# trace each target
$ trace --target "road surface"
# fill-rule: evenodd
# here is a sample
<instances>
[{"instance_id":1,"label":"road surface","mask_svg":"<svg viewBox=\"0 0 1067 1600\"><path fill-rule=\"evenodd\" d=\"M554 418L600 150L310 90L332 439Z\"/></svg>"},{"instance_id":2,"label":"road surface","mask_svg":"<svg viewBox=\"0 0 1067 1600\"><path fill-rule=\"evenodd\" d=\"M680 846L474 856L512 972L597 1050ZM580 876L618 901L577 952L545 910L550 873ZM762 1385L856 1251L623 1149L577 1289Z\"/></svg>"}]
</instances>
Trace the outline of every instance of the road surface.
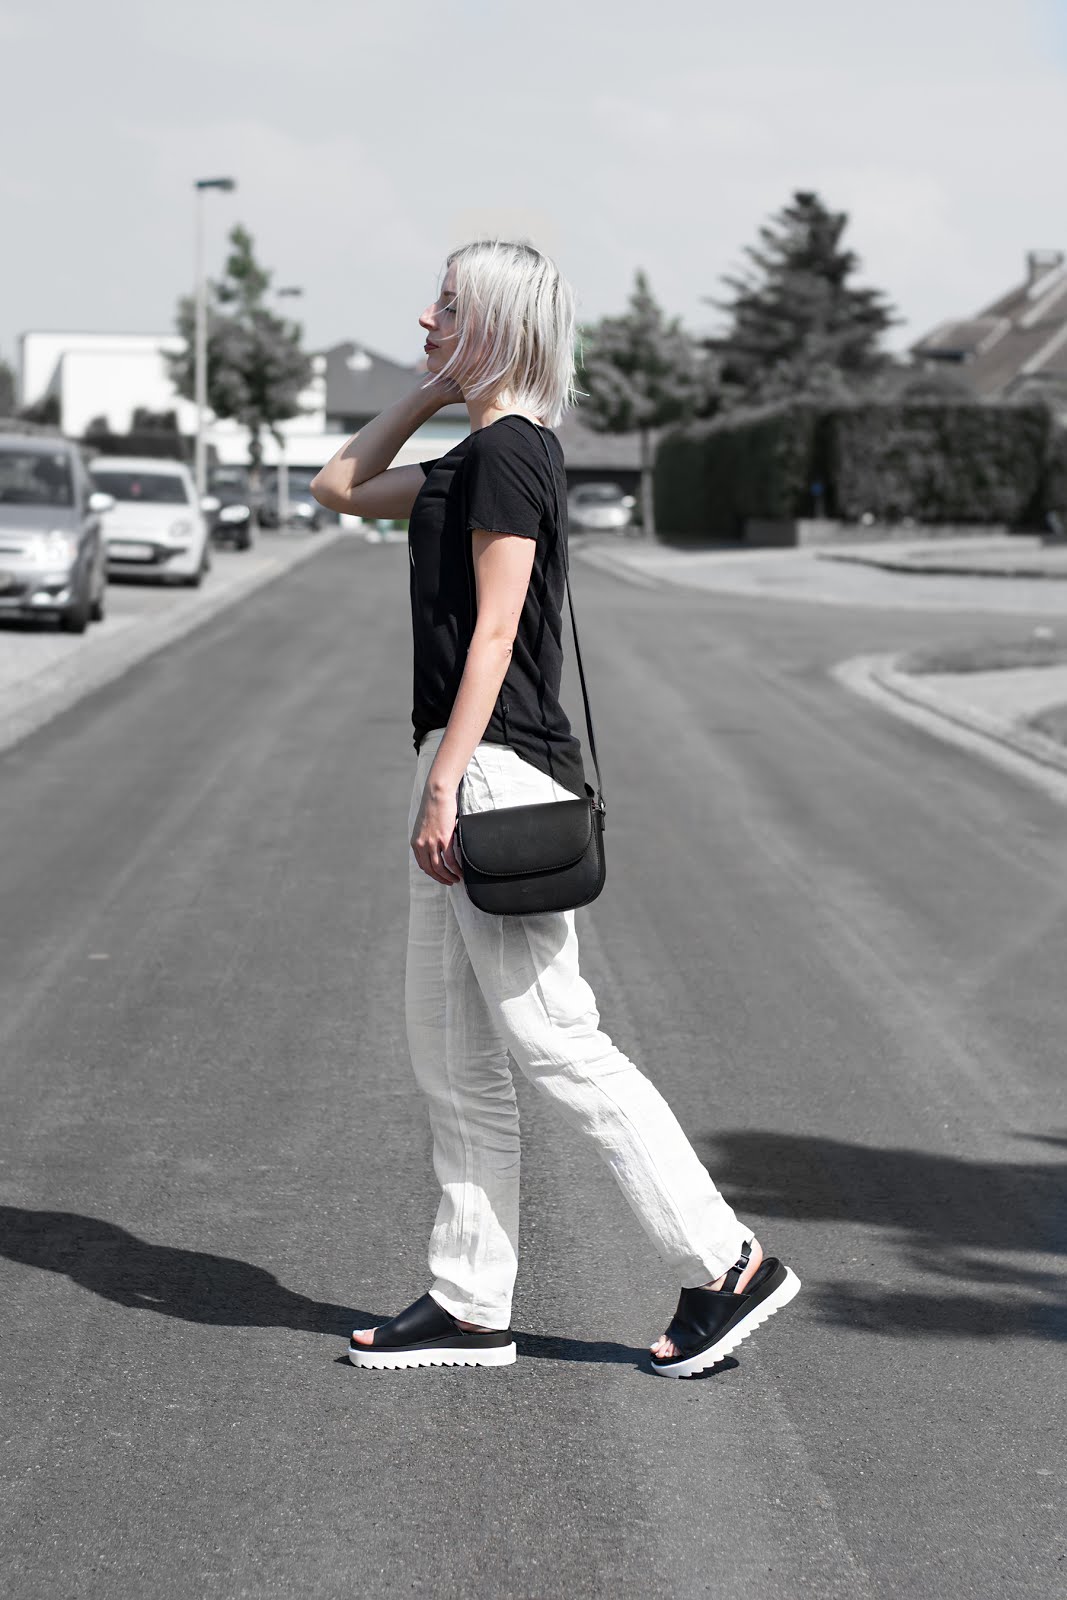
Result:
<instances>
[{"instance_id":1,"label":"road surface","mask_svg":"<svg viewBox=\"0 0 1067 1600\"><path fill-rule=\"evenodd\" d=\"M1039 792L855 698L827 675L839 658L967 635L970 620L634 586L582 565L574 583L607 797L608 887L579 917L582 961L608 1031L660 1084L733 1204L803 1279L803 1293L723 1370L696 1382L664 1382L642 1360L677 1298L611 1180L524 1082L523 1260L515 1310L521 1357L513 1369L360 1373L342 1359L350 1327L392 1314L426 1289L425 1245L436 1200L426 1123L405 1052L402 1003L411 746L407 563L402 547L343 541L130 672L0 756L4 844L0 859L0 1266L4 1338L0 1590L22 1600L213 1596L680 1597L773 1600L820 1597L1053 1597L1065 1583L1063 1198L1067 812ZM580 725L572 662L564 695Z\"/></svg>"}]
</instances>

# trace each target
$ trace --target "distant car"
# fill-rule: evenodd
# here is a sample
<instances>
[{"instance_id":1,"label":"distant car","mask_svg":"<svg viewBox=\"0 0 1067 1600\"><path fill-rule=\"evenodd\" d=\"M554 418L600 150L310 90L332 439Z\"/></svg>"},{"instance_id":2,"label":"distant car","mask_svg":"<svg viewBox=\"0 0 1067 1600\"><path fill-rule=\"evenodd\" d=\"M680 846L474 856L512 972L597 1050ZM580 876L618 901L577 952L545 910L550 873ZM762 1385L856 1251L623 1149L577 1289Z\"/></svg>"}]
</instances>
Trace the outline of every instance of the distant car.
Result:
<instances>
[{"instance_id":1,"label":"distant car","mask_svg":"<svg viewBox=\"0 0 1067 1600\"><path fill-rule=\"evenodd\" d=\"M625 493L618 484L609 482L589 482L576 485L568 494L568 514L570 526L575 529L585 530L618 531L632 526L635 497Z\"/></svg>"},{"instance_id":2,"label":"distant car","mask_svg":"<svg viewBox=\"0 0 1067 1600\"><path fill-rule=\"evenodd\" d=\"M90 622L104 619L107 572L101 516L113 505L108 495L95 489L76 445L59 436L0 435L0 616L54 616L65 631L83 633Z\"/></svg>"},{"instance_id":3,"label":"distant car","mask_svg":"<svg viewBox=\"0 0 1067 1600\"><path fill-rule=\"evenodd\" d=\"M94 486L112 497L115 506L106 514L104 531L109 575L132 576L199 586L211 565L208 529L189 469L182 463L162 459L98 456L89 464Z\"/></svg>"},{"instance_id":4,"label":"distant car","mask_svg":"<svg viewBox=\"0 0 1067 1600\"><path fill-rule=\"evenodd\" d=\"M318 469L290 468L287 475L287 487L288 525L302 526L316 532L322 524L323 509L311 494L310 483ZM263 498L258 513L260 524L267 527L279 527L279 478L275 471L266 478Z\"/></svg>"},{"instance_id":5,"label":"distant car","mask_svg":"<svg viewBox=\"0 0 1067 1600\"><path fill-rule=\"evenodd\" d=\"M208 523L209 535L216 544L229 543L239 550L251 549L253 524L258 497L251 491L246 469L238 467L224 467L213 470L208 477L207 493L201 501L201 508Z\"/></svg>"}]
</instances>

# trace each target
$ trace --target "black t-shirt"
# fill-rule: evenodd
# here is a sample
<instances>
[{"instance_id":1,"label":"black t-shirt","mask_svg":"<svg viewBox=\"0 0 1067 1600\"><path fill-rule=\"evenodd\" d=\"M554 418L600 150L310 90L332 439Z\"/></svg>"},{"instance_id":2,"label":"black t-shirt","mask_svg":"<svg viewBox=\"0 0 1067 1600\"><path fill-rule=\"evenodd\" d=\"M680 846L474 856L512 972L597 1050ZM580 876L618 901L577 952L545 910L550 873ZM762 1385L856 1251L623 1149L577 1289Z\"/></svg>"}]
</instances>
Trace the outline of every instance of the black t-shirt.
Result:
<instances>
[{"instance_id":1,"label":"black t-shirt","mask_svg":"<svg viewBox=\"0 0 1067 1600\"><path fill-rule=\"evenodd\" d=\"M586 795L581 746L559 703L565 587L564 553L567 527L557 529L547 442L562 510L567 500L563 450L554 433L519 415L508 414L466 436L443 457L419 463L427 476L411 511L408 534L414 653L413 724L416 750L427 730L446 726L459 688L476 617L476 590L471 537L473 529L512 534L536 540L534 565L506 674L483 739L511 745L523 758L581 798Z\"/></svg>"}]
</instances>

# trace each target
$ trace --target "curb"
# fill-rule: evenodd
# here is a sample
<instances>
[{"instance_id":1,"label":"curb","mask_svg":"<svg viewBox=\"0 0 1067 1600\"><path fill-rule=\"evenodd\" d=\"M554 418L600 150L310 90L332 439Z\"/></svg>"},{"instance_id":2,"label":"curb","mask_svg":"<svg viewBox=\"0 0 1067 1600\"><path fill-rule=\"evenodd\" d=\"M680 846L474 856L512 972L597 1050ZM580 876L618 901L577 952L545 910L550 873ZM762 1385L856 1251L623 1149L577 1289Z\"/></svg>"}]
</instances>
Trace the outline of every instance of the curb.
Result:
<instances>
[{"instance_id":1,"label":"curb","mask_svg":"<svg viewBox=\"0 0 1067 1600\"><path fill-rule=\"evenodd\" d=\"M1039 565L1003 565L994 567L953 564L946 562L910 562L905 558L878 558L857 554L821 550L813 552L819 559L864 566L897 573L922 576L949 576L1000 579L1020 579L1067 582L1067 566L1060 570L1050 570Z\"/></svg>"},{"instance_id":2,"label":"curb","mask_svg":"<svg viewBox=\"0 0 1067 1600\"><path fill-rule=\"evenodd\" d=\"M342 528L318 533L311 544L294 548L290 559L282 561L232 585L219 595L205 596L192 609L161 616L115 638L86 653L84 662L72 657L43 670L37 677L0 693L0 752L6 751L93 692L119 679L129 670L210 621L251 594L281 578L346 535Z\"/></svg>"},{"instance_id":3,"label":"curb","mask_svg":"<svg viewBox=\"0 0 1067 1600\"><path fill-rule=\"evenodd\" d=\"M1067 805L1067 748L1051 738L998 717L982 709L950 701L922 683L920 677L900 670L901 654L851 657L830 669L832 677L848 689L882 705L887 710L922 727L934 735L971 751L1031 782Z\"/></svg>"}]
</instances>

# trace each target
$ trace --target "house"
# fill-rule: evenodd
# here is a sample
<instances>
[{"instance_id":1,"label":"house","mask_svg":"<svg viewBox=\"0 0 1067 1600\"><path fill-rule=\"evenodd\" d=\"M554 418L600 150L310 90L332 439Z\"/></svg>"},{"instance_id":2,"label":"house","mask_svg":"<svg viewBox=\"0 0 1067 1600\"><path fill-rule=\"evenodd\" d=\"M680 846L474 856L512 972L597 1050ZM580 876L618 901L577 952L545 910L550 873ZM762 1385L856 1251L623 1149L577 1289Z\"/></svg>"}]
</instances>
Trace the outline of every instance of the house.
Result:
<instances>
[{"instance_id":1,"label":"house","mask_svg":"<svg viewBox=\"0 0 1067 1600\"><path fill-rule=\"evenodd\" d=\"M961 376L979 398L1009 398L1024 387L1045 386L1061 394L1067 387L1067 258L1062 251L1032 250L1026 255L1026 279L970 318L942 323L911 347L915 360L928 370L949 370Z\"/></svg>"},{"instance_id":2,"label":"house","mask_svg":"<svg viewBox=\"0 0 1067 1600\"><path fill-rule=\"evenodd\" d=\"M328 432L350 435L413 388L426 366L400 364L363 344L347 341L323 352L325 387L325 426ZM637 493L640 479L640 441L637 432L615 435L597 433L581 421L580 411L573 411L555 429L565 453L569 486L598 479L616 482L628 493ZM403 459L427 459L434 441L440 441L442 452L469 431L469 415L463 402L446 405L421 427L417 436L428 448Z\"/></svg>"}]
</instances>

